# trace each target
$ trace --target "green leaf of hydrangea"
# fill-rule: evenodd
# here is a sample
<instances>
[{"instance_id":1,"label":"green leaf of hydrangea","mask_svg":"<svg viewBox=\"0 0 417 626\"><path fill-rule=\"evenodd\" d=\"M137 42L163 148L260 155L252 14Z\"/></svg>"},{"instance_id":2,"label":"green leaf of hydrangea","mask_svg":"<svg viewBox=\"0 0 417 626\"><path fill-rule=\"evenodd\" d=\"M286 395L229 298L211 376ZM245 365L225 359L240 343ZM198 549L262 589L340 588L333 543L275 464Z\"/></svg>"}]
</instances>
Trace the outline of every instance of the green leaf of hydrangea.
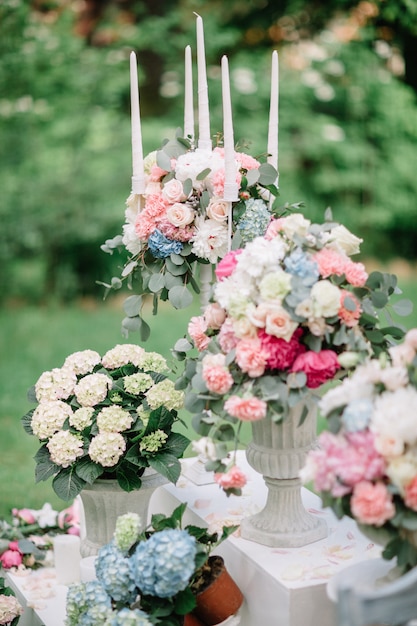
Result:
<instances>
[{"instance_id":1,"label":"green leaf of hydrangea","mask_svg":"<svg viewBox=\"0 0 417 626\"><path fill-rule=\"evenodd\" d=\"M78 461L76 467L76 472L79 477L83 479L86 483L91 484L104 472L103 468L98 464L90 460L89 457L85 457Z\"/></svg>"},{"instance_id":2,"label":"green leaf of hydrangea","mask_svg":"<svg viewBox=\"0 0 417 626\"><path fill-rule=\"evenodd\" d=\"M61 470L51 483L55 492L62 500L67 501L73 500L82 490L87 483L78 476L73 468L66 468Z\"/></svg>"}]
</instances>

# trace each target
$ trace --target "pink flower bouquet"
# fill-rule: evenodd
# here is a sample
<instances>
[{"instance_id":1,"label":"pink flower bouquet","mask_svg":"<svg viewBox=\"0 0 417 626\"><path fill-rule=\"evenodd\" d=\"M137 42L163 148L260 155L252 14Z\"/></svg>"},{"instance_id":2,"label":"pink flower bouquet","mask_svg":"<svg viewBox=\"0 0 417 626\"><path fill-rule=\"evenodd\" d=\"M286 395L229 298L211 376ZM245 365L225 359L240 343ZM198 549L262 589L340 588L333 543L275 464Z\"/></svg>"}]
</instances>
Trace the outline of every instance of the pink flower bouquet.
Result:
<instances>
[{"instance_id":1,"label":"pink flower bouquet","mask_svg":"<svg viewBox=\"0 0 417 626\"><path fill-rule=\"evenodd\" d=\"M304 482L313 481L315 489L321 493L325 504L331 507L338 516L348 515L357 521L363 531L385 546L383 556L388 559L397 557L398 566L408 569L417 564L417 328L407 332L403 343L390 349L389 354L369 361L357 368L353 375L327 392L318 405L328 421L331 432L325 431L319 437L319 448L309 453L302 475Z\"/></svg>"},{"instance_id":2,"label":"pink flower bouquet","mask_svg":"<svg viewBox=\"0 0 417 626\"><path fill-rule=\"evenodd\" d=\"M163 148L149 154L145 159L146 190L142 197L133 193L127 200L126 221L123 227L123 234L105 242L101 249L112 254L116 248L128 250L129 256L120 278L114 278L105 288L120 288L124 279L132 289L134 282L139 294L126 299L125 308L126 317L122 325L126 334L139 328L144 341L150 330L142 317L143 295L153 295L155 315L159 300L168 300L177 310L191 305L193 297L189 287L198 294L200 290L197 265L215 264L225 256L230 247L230 239L234 234L244 243L265 232L271 218L270 197L279 194L276 187L277 171L270 165L241 152L235 152L239 198L235 203L224 201L225 164L223 147L217 147L212 151L194 149L187 139L177 138L164 144Z\"/></svg>"},{"instance_id":3,"label":"pink flower bouquet","mask_svg":"<svg viewBox=\"0 0 417 626\"><path fill-rule=\"evenodd\" d=\"M393 326L379 329L378 308L384 308L395 289L396 277L378 273L368 276L363 264L352 260L350 256L359 252L360 240L344 227L333 222L330 213L324 225L313 224L299 212L271 220L265 236L256 238L241 249L232 251L217 265L213 299L201 316L192 318L188 328L192 343L183 338L174 348L181 359L187 358L184 374L177 383L178 388L187 388L186 406L194 415L194 427L203 437L207 468L216 472L216 480L229 491L239 490L243 483L241 474L236 471L234 459L228 459L226 442L233 439L237 447L241 424L269 417L278 422L285 418L290 407L310 399L322 384L344 374L366 356L383 352L389 348L389 337L401 338L404 332ZM198 357L186 357L185 353L193 347L197 349Z\"/></svg>"}]
</instances>

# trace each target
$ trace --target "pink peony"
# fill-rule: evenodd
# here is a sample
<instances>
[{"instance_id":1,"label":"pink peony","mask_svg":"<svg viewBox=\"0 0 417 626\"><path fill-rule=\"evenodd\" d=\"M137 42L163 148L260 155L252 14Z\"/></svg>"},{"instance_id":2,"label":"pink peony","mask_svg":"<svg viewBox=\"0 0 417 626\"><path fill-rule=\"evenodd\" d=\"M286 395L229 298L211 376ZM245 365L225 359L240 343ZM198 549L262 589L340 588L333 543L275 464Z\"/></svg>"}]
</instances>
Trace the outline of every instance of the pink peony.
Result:
<instances>
[{"instance_id":1,"label":"pink peony","mask_svg":"<svg viewBox=\"0 0 417 626\"><path fill-rule=\"evenodd\" d=\"M227 393L233 385L233 378L226 366L210 366L204 367L203 364L202 376L209 391L221 395Z\"/></svg>"},{"instance_id":2,"label":"pink peony","mask_svg":"<svg viewBox=\"0 0 417 626\"><path fill-rule=\"evenodd\" d=\"M289 342L282 339L268 334L262 330L259 331L258 335L261 341L262 350L268 355L266 360L268 369L288 370L294 362L297 356L305 352L306 348L304 345L299 343L302 333L302 329L298 328L293 334Z\"/></svg>"},{"instance_id":3,"label":"pink peony","mask_svg":"<svg viewBox=\"0 0 417 626\"><path fill-rule=\"evenodd\" d=\"M417 512L417 476L415 476L411 482L407 485L405 489L404 499L406 506Z\"/></svg>"},{"instance_id":4,"label":"pink peony","mask_svg":"<svg viewBox=\"0 0 417 626\"><path fill-rule=\"evenodd\" d=\"M267 403L264 401L255 397L250 397L242 398L233 394L225 403L224 408L230 415L244 421L256 421L265 418L267 410Z\"/></svg>"},{"instance_id":5,"label":"pink peony","mask_svg":"<svg viewBox=\"0 0 417 626\"><path fill-rule=\"evenodd\" d=\"M26 508L20 509L20 510L16 508L12 509L12 515L16 518L21 520L27 524L31 524L35 523L36 519L31 510Z\"/></svg>"},{"instance_id":6,"label":"pink peony","mask_svg":"<svg viewBox=\"0 0 417 626\"><path fill-rule=\"evenodd\" d=\"M7 549L0 557L0 561L2 565L5 569L9 569L13 567L17 567L21 565L23 560L23 556L19 551Z\"/></svg>"},{"instance_id":7,"label":"pink peony","mask_svg":"<svg viewBox=\"0 0 417 626\"><path fill-rule=\"evenodd\" d=\"M222 350L226 354L230 352L230 351L234 349L239 341L234 331L234 326L232 320L229 318L227 318L221 327L218 337L219 344Z\"/></svg>"},{"instance_id":8,"label":"pink peony","mask_svg":"<svg viewBox=\"0 0 417 626\"><path fill-rule=\"evenodd\" d=\"M351 500L351 511L355 518L361 523L369 525L381 526L395 515L395 507L393 503L392 496L383 483L379 482L375 484L367 481L362 481L355 486Z\"/></svg>"},{"instance_id":9,"label":"pink peony","mask_svg":"<svg viewBox=\"0 0 417 626\"><path fill-rule=\"evenodd\" d=\"M346 265L349 261L348 257L331 248L324 248L312 257L318 265L320 274L323 278L327 278L332 275L340 276L344 274Z\"/></svg>"},{"instance_id":10,"label":"pink peony","mask_svg":"<svg viewBox=\"0 0 417 626\"><path fill-rule=\"evenodd\" d=\"M215 482L225 490L230 489L240 489L246 485L247 479L245 474L237 466L233 466L228 472L224 473L215 473L214 478Z\"/></svg>"},{"instance_id":11,"label":"pink peony","mask_svg":"<svg viewBox=\"0 0 417 626\"><path fill-rule=\"evenodd\" d=\"M218 280L221 280L231 275L233 272L237 264L237 256L243 251L240 249L236 250L233 250L227 253L224 258L220 260L215 269L215 273Z\"/></svg>"},{"instance_id":12,"label":"pink peony","mask_svg":"<svg viewBox=\"0 0 417 626\"><path fill-rule=\"evenodd\" d=\"M307 387L312 388L316 388L328 380L332 379L340 367L336 353L331 350L323 350L317 353L313 351L308 351L297 356L291 368L291 372L303 371L307 377Z\"/></svg>"},{"instance_id":13,"label":"pink peony","mask_svg":"<svg viewBox=\"0 0 417 626\"><path fill-rule=\"evenodd\" d=\"M360 287L364 286L368 278L368 275L363 264L349 260L346 265L345 270L345 276L347 281L352 285L356 287Z\"/></svg>"},{"instance_id":14,"label":"pink peony","mask_svg":"<svg viewBox=\"0 0 417 626\"><path fill-rule=\"evenodd\" d=\"M258 337L250 339L241 339L236 346L236 351L235 358L236 362L242 371L247 373L252 378L256 378L263 375L265 371L267 361L267 353L262 348L261 343Z\"/></svg>"},{"instance_id":15,"label":"pink peony","mask_svg":"<svg viewBox=\"0 0 417 626\"><path fill-rule=\"evenodd\" d=\"M210 338L204 333L207 329L207 324L203 316L195 316L190 319L188 326L188 332L195 345L199 351L205 350L210 342Z\"/></svg>"},{"instance_id":16,"label":"pink peony","mask_svg":"<svg viewBox=\"0 0 417 626\"><path fill-rule=\"evenodd\" d=\"M10 541L9 544L8 549L14 551L20 552L20 551L17 539L13 541Z\"/></svg>"},{"instance_id":17,"label":"pink peony","mask_svg":"<svg viewBox=\"0 0 417 626\"><path fill-rule=\"evenodd\" d=\"M361 309L360 304L356 297L350 292L346 290L341 290L341 297L340 308L338 312L339 317L345 325L349 327L353 327L357 325L361 314ZM352 305L354 308L352 311Z\"/></svg>"}]
</instances>

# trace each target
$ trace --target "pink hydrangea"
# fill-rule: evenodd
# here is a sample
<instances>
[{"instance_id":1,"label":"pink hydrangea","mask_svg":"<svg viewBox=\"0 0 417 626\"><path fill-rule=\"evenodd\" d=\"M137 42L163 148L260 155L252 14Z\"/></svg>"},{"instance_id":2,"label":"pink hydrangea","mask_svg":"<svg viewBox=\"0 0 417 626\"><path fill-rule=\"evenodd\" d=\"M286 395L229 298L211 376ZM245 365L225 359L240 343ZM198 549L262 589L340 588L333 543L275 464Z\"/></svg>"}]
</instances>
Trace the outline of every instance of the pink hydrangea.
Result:
<instances>
[{"instance_id":1,"label":"pink hydrangea","mask_svg":"<svg viewBox=\"0 0 417 626\"><path fill-rule=\"evenodd\" d=\"M323 350L317 353L311 350L297 356L291 368L291 372L303 371L307 377L307 387L312 388L316 388L328 380L332 379L340 366L336 353L331 350Z\"/></svg>"},{"instance_id":2,"label":"pink hydrangea","mask_svg":"<svg viewBox=\"0 0 417 626\"><path fill-rule=\"evenodd\" d=\"M364 286L368 278L368 275L363 264L349 260L346 264L345 271L345 275L346 279L351 285L356 287L360 287Z\"/></svg>"},{"instance_id":3,"label":"pink hydrangea","mask_svg":"<svg viewBox=\"0 0 417 626\"><path fill-rule=\"evenodd\" d=\"M417 476L415 476L411 482L407 485L405 489L404 499L406 506L417 512Z\"/></svg>"},{"instance_id":4,"label":"pink hydrangea","mask_svg":"<svg viewBox=\"0 0 417 626\"><path fill-rule=\"evenodd\" d=\"M242 252L242 248L237 250L233 250L227 253L224 258L220 260L215 269L215 273L218 280L221 280L231 275L233 272L237 264L237 256Z\"/></svg>"},{"instance_id":5,"label":"pink hydrangea","mask_svg":"<svg viewBox=\"0 0 417 626\"><path fill-rule=\"evenodd\" d=\"M258 334L261 342L262 349L267 355L266 361L268 369L287 370L292 366L297 356L305 352L306 347L299 342L302 334L302 328L297 328L289 341L267 334L264 330L260 330Z\"/></svg>"},{"instance_id":6,"label":"pink hydrangea","mask_svg":"<svg viewBox=\"0 0 417 626\"><path fill-rule=\"evenodd\" d=\"M242 371L248 374L249 377L256 378L263 375L265 371L267 362L267 353L262 349L261 342L257 336L256 338L244 339L240 340L236 346L236 351L235 358L236 362Z\"/></svg>"},{"instance_id":7,"label":"pink hydrangea","mask_svg":"<svg viewBox=\"0 0 417 626\"><path fill-rule=\"evenodd\" d=\"M346 290L341 290L341 295L340 308L338 312L339 317L347 327L353 327L358 324L361 313L361 307L359 302L355 296L350 292ZM352 304L355 308L351 310Z\"/></svg>"},{"instance_id":8,"label":"pink hydrangea","mask_svg":"<svg viewBox=\"0 0 417 626\"><path fill-rule=\"evenodd\" d=\"M386 486L381 482L374 484L367 481L362 481L355 486L350 503L353 516L362 524L381 526L395 515L395 508L392 496L388 491Z\"/></svg>"},{"instance_id":9,"label":"pink hydrangea","mask_svg":"<svg viewBox=\"0 0 417 626\"><path fill-rule=\"evenodd\" d=\"M247 482L247 478L240 468L239 469L235 464L228 472L224 473L215 473L214 478L215 482L225 490L232 489L240 489L245 486Z\"/></svg>"},{"instance_id":10,"label":"pink hydrangea","mask_svg":"<svg viewBox=\"0 0 417 626\"><path fill-rule=\"evenodd\" d=\"M344 274L346 265L350 261L347 257L336 250L331 248L324 248L314 255L314 259L318 265L320 274L324 279L332 275L340 276Z\"/></svg>"},{"instance_id":11,"label":"pink hydrangea","mask_svg":"<svg viewBox=\"0 0 417 626\"><path fill-rule=\"evenodd\" d=\"M225 403L224 408L230 415L244 421L256 421L265 418L267 410L267 402L253 396L249 397L240 397L233 394Z\"/></svg>"},{"instance_id":12,"label":"pink hydrangea","mask_svg":"<svg viewBox=\"0 0 417 626\"><path fill-rule=\"evenodd\" d=\"M205 350L208 346L210 342L210 339L205 333L208 327L206 322L203 316L195 316L190 319L188 326L188 332L197 349L201 351Z\"/></svg>"}]
</instances>

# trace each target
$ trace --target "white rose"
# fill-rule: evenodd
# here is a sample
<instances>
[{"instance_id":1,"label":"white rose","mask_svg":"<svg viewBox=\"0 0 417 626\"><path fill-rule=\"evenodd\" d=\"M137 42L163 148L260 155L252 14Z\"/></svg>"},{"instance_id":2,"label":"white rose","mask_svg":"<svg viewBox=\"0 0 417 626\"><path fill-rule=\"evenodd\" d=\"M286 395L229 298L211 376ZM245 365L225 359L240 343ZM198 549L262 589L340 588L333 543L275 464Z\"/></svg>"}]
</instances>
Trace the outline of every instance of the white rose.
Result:
<instances>
[{"instance_id":1,"label":"white rose","mask_svg":"<svg viewBox=\"0 0 417 626\"><path fill-rule=\"evenodd\" d=\"M398 457L403 454L404 448L404 443L402 439L389 433L385 432L386 433L380 433L375 436L374 443L375 450L382 456L385 458L389 458Z\"/></svg>"},{"instance_id":2,"label":"white rose","mask_svg":"<svg viewBox=\"0 0 417 626\"><path fill-rule=\"evenodd\" d=\"M163 186L162 191L163 196L168 202L173 203L180 202L186 199L186 195L184 194L183 185L181 181L175 179L171 179Z\"/></svg>"},{"instance_id":3,"label":"white rose","mask_svg":"<svg viewBox=\"0 0 417 626\"><path fill-rule=\"evenodd\" d=\"M311 223L310 220L306 219L303 215L298 213L295 213L288 216L283 219L283 231L288 238L293 238L295 234L301 236L305 236Z\"/></svg>"},{"instance_id":4,"label":"white rose","mask_svg":"<svg viewBox=\"0 0 417 626\"><path fill-rule=\"evenodd\" d=\"M391 481L401 489L403 489L417 474L417 460L412 454L408 453L405 455L392 459L388 465L386 472Z\"/></svg>"},{"instance_id":5,"label":"white rose","mask_svg":"<svg viewBox=\"0 0 417 626\"><path fill-rule=\"evenodd\" d=\"M328 239L329 243L335 243L337 247L341 249L349 256L359 253L360 249L360 245L363 240L352 234L346 227L342 225L338 225L330 231Z\"/></svg>"},{"instance_id":6,"label":"white rose","mask_svg":"<svg viewBox=\"0 0 417 626\"><path fill-rule=\"evenodd\" d=\"M233 330L236 336L242 339L245 338L253 338L257 336L257 328L251 323L249 319L245 318L241 318L241 319L233 321Z\"/></svg>"},{"instance_id":7,"label":"white rose","mask_svg":"<svg viewBox=\"0 0 417 626\"><path fill-rule=\"evenodd\" d=\"M228 202L219 198L212 198L209 203L207 210L207 215L209 218L219 222L224 222L228 219L229 206Z\"/></svg>"},{"instance_id":8,"label":"white rose","mask_svg":"<svg viewBox=\"0 0 417 626\"><path fill-rule=\"evenodd\" d=\"M416 354L414 349L410 343L405 342L390 348L389 352L392 359L392 362L395 367L399 367L410 364L413 360Z\"/></svg>"},{"instance_id":9,"label":"white rose","mask_svg":"<svg viewBox=\"0 0 417 626\"><path fill-rule=\"evenodd\" d=\"M193 209L190 205L176 202L176 203L168 207L166 214L167 219L176 227L182 228L194 221L195 213Z\"/></svg>"},{"instance_id":10,"label":"white rose","mask_svg":"<svg viewBox=\"0 0 417 626\"><path fill-rule=\"evenodd\" d=\"M312 335L319 337L324 336L325 332L328 327L325 321L325 319L321 317L322 318L313 318L309 320L308 319L307 325Z\"/></svg>"},{"instance_id":11,"label":"white rose","mask_svg":"<svg viewBox=\"0 0 417 626\"><path fill-rule=\"evenodd\" d=\"M265 324L265 331L270 335L289 341L298 326L298 324L292 320L288 312L280 305L271 305L266 313Z\"/></svg>"},{"instance_id":12,"label":"white rose","mask_svg":"<svg viewBox=\"0 0 417 626\"><path fill-rule=\"evenodd\" d=\"M340 289L327 280L321 280L314 284L311 291L311 297L313 302L314 317L330 317L338 314L340 306Z\"/></svg>"}]
</instances>

